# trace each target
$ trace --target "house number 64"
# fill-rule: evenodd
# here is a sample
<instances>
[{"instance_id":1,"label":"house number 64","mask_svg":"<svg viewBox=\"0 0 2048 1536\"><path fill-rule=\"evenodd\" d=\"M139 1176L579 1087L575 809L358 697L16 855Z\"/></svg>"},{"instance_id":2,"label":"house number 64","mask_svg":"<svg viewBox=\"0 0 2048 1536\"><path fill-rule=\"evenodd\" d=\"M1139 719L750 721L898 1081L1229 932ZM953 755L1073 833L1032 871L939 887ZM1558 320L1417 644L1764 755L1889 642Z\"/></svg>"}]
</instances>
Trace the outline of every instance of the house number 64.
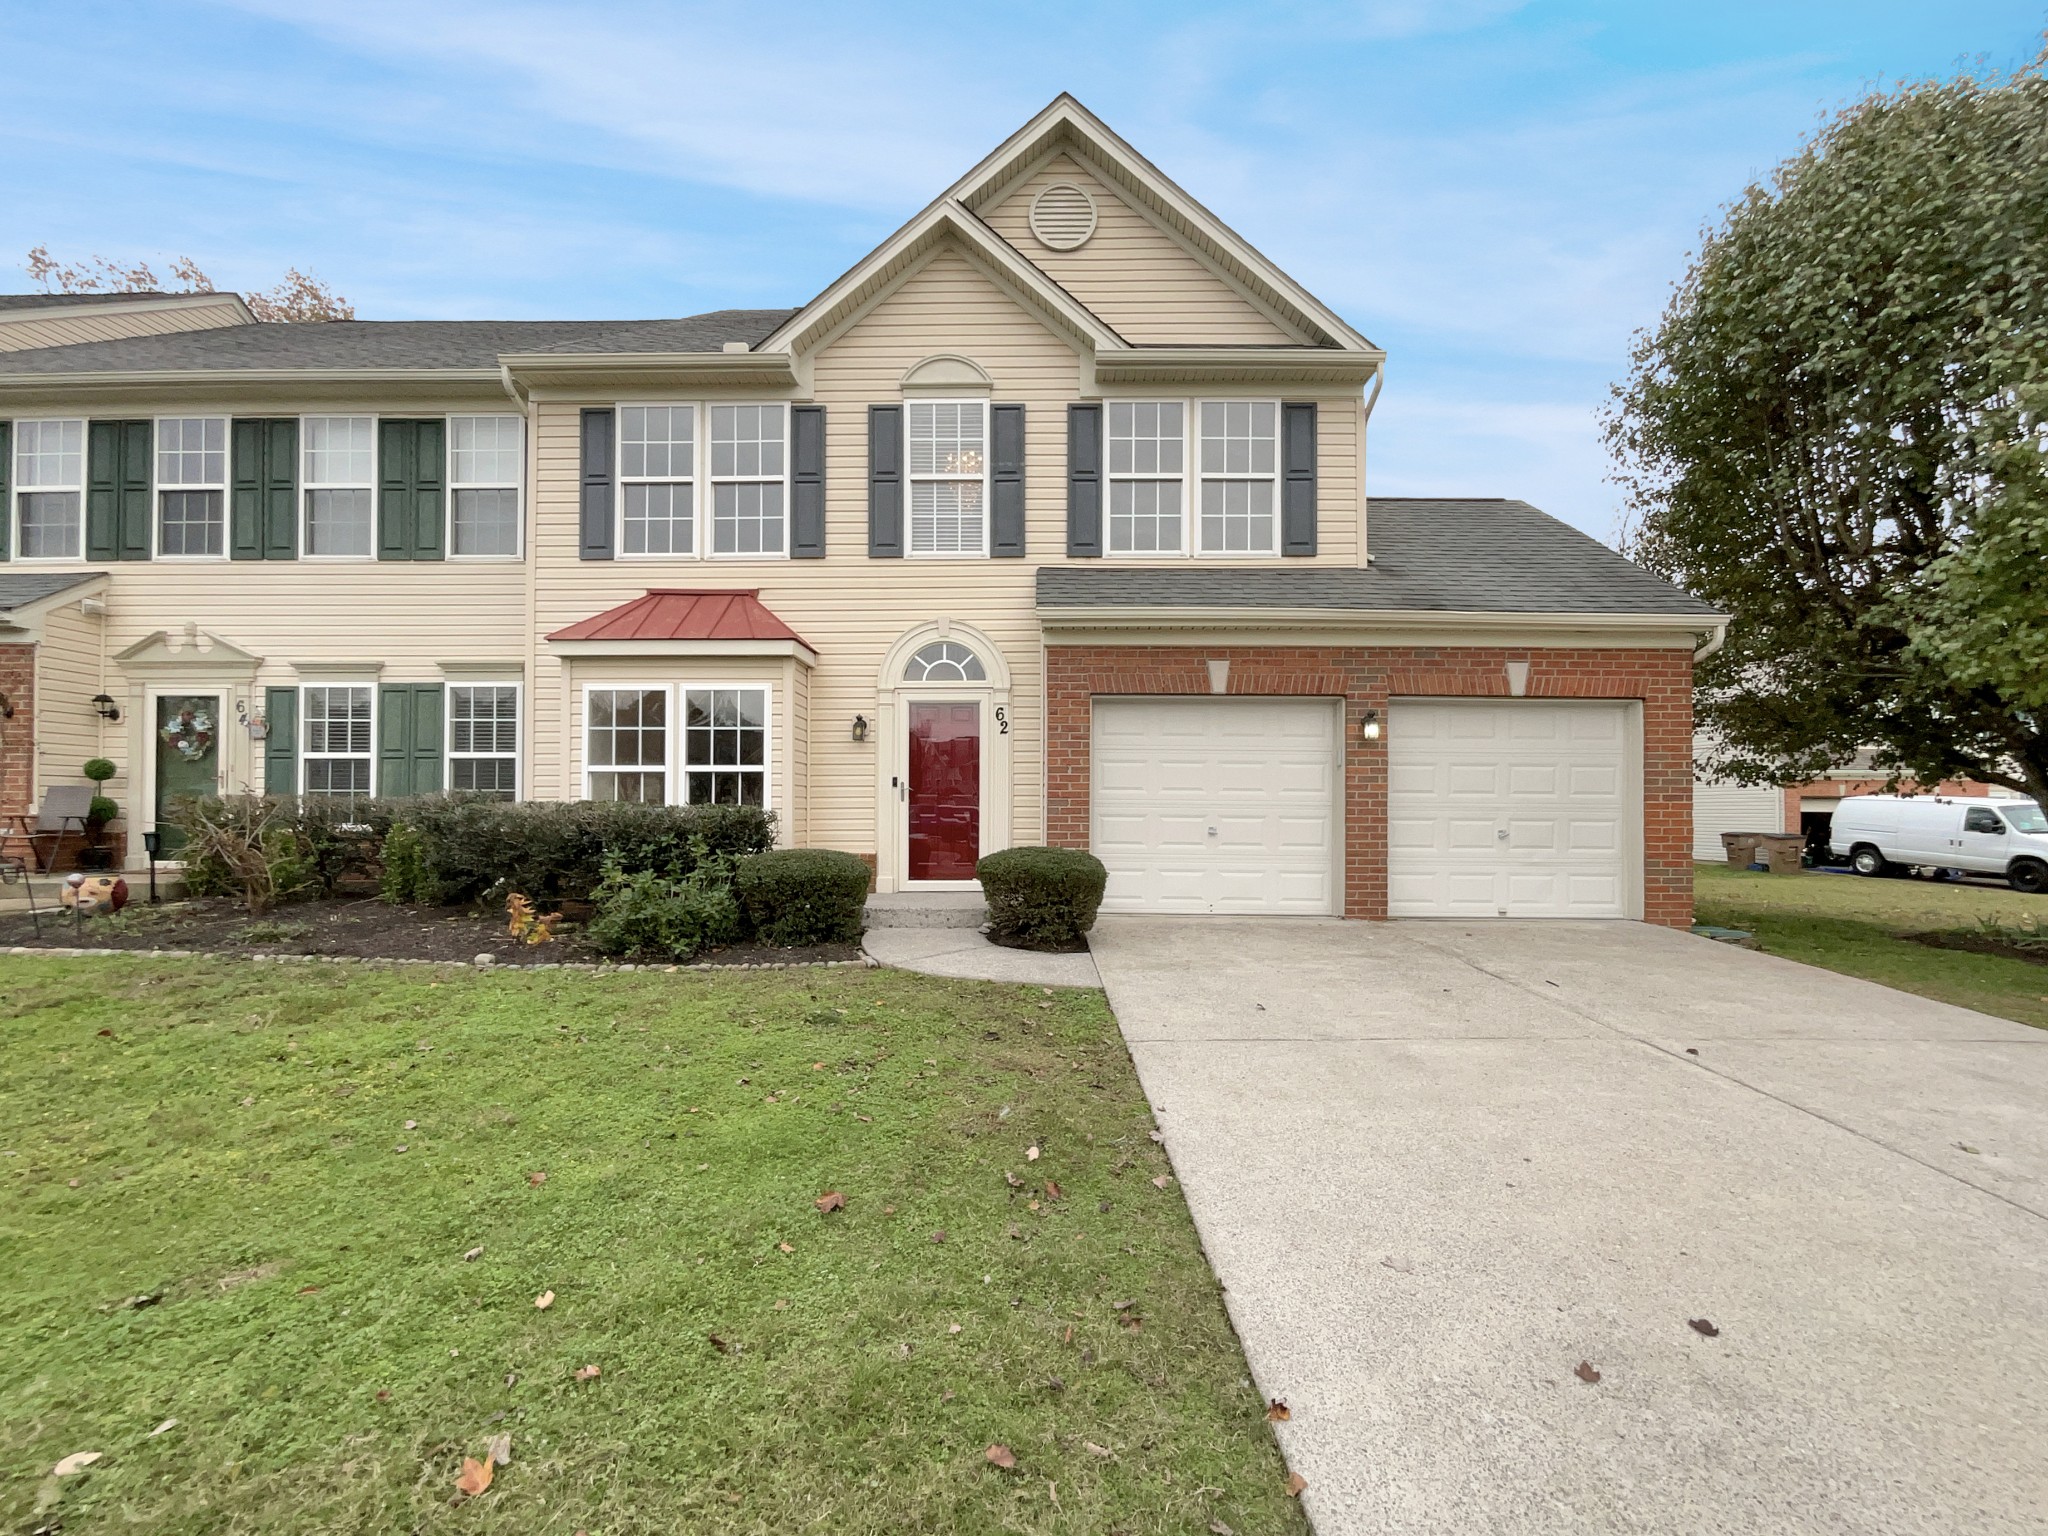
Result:
<instances>
[{"instance_id":1,"label":"house number 64","mask_svg":"<svg viewBox=\"0 0 2048 1536\"><path fill-rule=\"evenodd\" d=\"M994 710L994 718L998 728L998 735L1008 735L1010 727L1005 706L997 706Z\"/></svg>"}]
</instances>

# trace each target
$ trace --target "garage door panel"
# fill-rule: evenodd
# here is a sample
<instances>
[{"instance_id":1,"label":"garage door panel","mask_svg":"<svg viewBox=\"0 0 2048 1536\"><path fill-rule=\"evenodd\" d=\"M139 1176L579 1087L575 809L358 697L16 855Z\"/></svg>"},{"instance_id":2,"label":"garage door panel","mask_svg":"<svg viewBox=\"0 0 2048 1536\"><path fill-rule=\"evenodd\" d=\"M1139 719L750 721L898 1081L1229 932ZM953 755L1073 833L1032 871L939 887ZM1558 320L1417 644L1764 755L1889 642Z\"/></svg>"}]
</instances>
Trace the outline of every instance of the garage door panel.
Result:
<instances>
[{"instance_id":1,"label":"garage door panel","mask_svg":"<svg viewBox=\"0 0 2048 1536\"><path fill-rule=\"evenodd\" d=\"M1630 896L1625 864L1638 856L1627 812L1629 713L1622 704L1549 701L1477 704L1397 700L1389 711L1389 907L1395 916L1623 916Z\"/></svg>"},{"instance_id":2,"label":"garage door panel","mask_svg":"<svg viewBox=\"0 0 2048 1536\"><path fill-rule=\"evenodd\" d=\"M1104 909L1170 912L1330 912L1334 905L1338 783L1335 705L1322 700L1098 699L1094 706L1098 768L1094 780L1094 846L1111 871Z\"/></svg>"}]
</instances>

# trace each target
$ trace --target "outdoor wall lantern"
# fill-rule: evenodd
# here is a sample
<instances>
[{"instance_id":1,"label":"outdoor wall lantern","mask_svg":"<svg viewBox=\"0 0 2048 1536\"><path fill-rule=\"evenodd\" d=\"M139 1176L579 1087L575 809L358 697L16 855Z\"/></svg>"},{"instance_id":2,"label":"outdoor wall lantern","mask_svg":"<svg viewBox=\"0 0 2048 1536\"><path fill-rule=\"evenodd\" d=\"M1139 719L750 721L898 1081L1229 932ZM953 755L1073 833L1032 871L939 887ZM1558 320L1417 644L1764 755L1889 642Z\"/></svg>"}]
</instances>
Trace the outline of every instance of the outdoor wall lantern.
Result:
<instances>
[{"instance_id":1,"label":"outdoor wall lantern","mask_svg":"<svg viewBox=\"0 0 2048 1536\"><path fill-rule=\"evenodd\" d=\"M1367 742L1380 740L1382 732L1380 712L1376 709L1366 709L1361 716L1361 738Z\"/></svg>"},{"instance_id":2,"label":"outdoor wall lantern","mask_svg":"<svg viewBox=\"0 0 2048 1536\"><path fill-rule=\"evenodd\" d=\"M867 740L869 732L869 723L865 716L856 713L851 728L851 739L855 742L863 742Z\"/></svg>"},{"instance_id":3,"label":"outdoor wall lantern","mask_svg":"<svg viewBox=\"0 0 2048 1536\"><path fill-rule=\"evenodd\" d=\"M90 701L99 717L110 722L117 721L122 717L119 708L114 698L105 693L98 693Z\"/></svg>"}]
</instances>

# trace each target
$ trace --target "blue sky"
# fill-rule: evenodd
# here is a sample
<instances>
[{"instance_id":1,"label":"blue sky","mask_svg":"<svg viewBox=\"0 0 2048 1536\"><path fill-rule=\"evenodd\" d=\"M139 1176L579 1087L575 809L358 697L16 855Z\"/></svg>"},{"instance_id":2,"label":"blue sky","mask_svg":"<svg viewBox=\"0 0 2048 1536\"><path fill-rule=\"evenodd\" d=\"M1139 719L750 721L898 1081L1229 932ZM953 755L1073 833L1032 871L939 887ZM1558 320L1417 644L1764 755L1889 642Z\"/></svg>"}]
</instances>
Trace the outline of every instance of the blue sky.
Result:
<instances>
[{"instance_id":1,"label":"blue sky","mask_svg":"<svg viewBox=\"0 0 2048 1536\"><path fill-rule=\"evenodd\" d=\"M8 149L0 267L42 242L60 256L195 257L222 287L267 287L294 263L330 281L366 318L643 316L802 302L1063 88L1074 92L1176 179L1391 353L1388 383L1372 425L1373 493L1521 495L1605 538L1617 522L1595 418L1636 330L1655 319L1703 223L1868 84L2032 58L2048 16L2044 0L1776 0L1383 0L1029 5L482 4L469 0L237 0L219 4L1 0L0 137Z\"/></svg>"}]
</instances>

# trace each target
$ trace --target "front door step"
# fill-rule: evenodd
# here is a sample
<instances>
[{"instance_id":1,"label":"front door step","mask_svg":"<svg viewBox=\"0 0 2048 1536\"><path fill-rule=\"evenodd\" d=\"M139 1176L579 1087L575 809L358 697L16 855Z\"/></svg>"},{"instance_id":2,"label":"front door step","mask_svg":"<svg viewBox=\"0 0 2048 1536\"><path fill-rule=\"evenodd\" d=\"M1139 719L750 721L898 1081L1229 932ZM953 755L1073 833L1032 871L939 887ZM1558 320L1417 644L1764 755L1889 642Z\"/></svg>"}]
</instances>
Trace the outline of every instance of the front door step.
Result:
<instances>
[{"instance_id":1,"label":"front door step","mask_svg":"<svg viewBox=\"0 0 2048 1536\"><path fill-rule=\"evenodd\" d=\"M954 928L977 929L987 923L986 903L978 891L914 891L870 895L866 907L866 925L870 928Z\"/></svg>"}]
</instances>

